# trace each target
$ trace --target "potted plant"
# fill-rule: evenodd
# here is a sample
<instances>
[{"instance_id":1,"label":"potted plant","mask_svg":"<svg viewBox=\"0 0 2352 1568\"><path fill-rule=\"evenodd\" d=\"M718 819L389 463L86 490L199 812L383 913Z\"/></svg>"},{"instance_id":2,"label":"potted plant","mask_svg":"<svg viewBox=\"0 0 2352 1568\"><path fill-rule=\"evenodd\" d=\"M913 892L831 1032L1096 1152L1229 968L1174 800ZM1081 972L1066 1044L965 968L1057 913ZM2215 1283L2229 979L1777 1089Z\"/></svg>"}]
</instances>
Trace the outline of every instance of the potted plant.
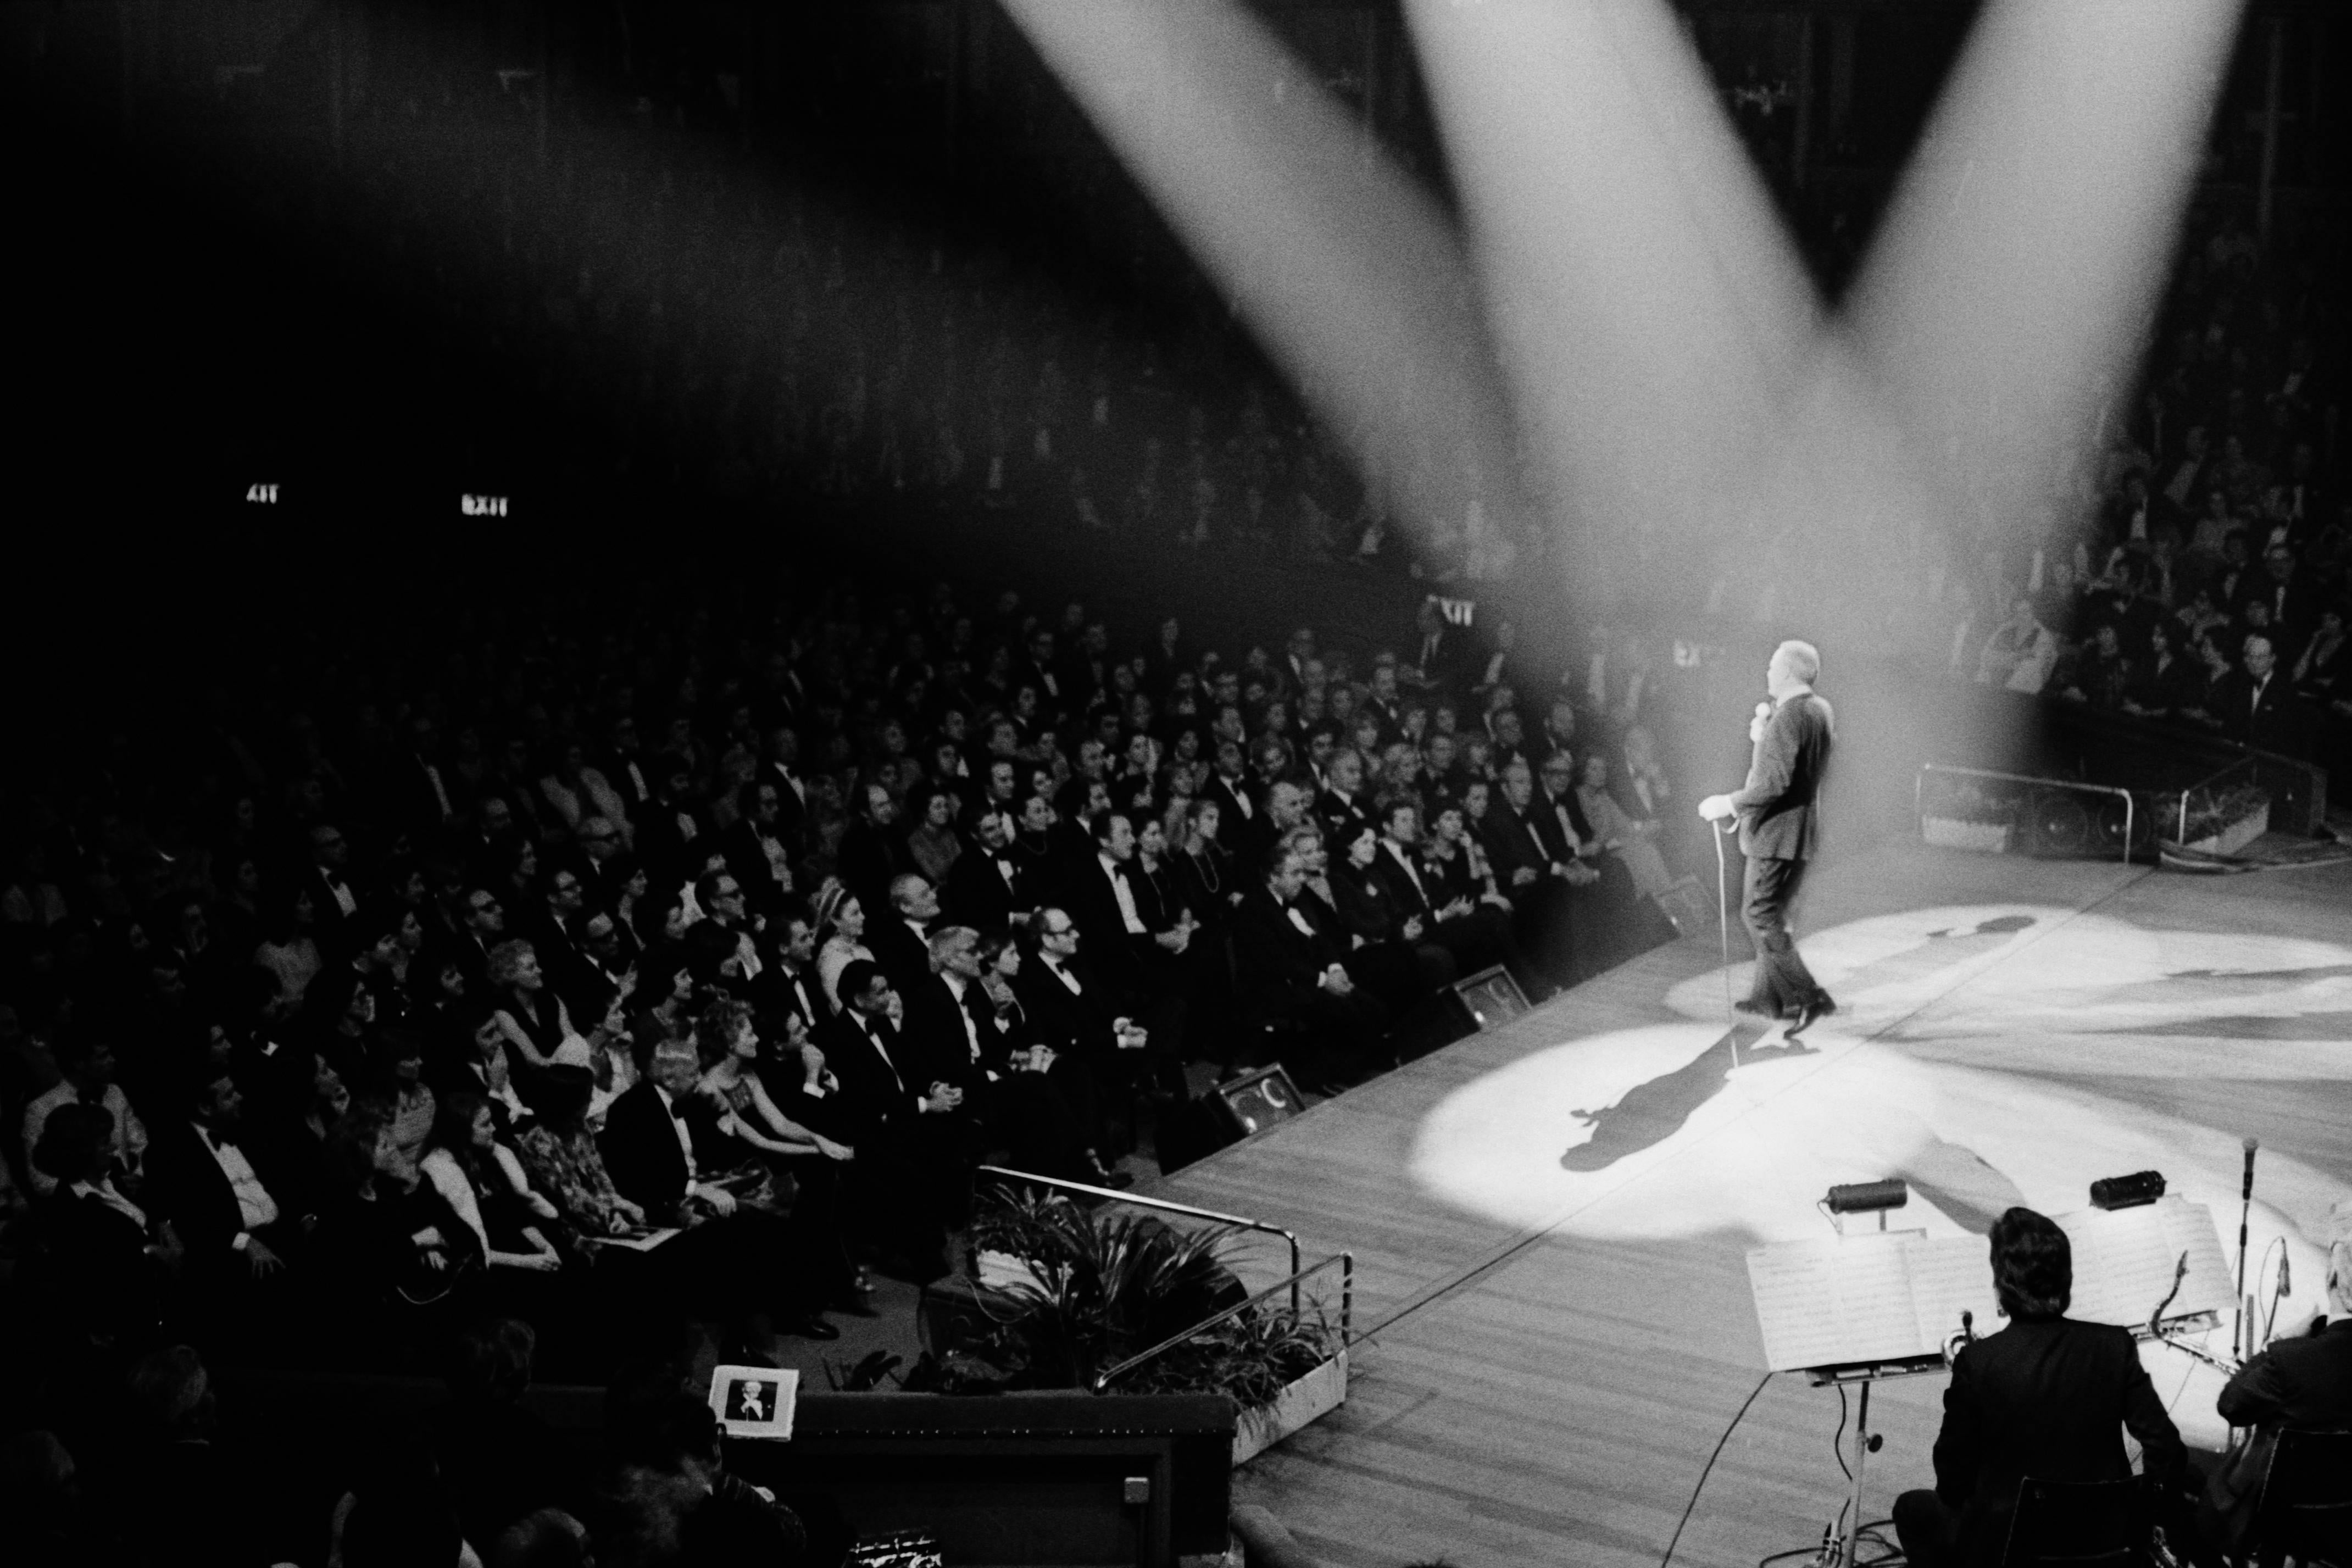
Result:
<instances>
[{"instance_id":1,"label":"potted plant","mask_svg":"<svg viewBox=\"0 0 2352 1568\"><path fill-rule=\"evenodd\" d=\"M1992 795L1974 781L1947 780L1922 801L1922 832L1927 844L2001 854L2009 849L2014 828L2018 804L2011 796Z\"/></svg>"},{"instance_id":2,"label":"potted plant","mask_svg":"<svg viewBox=\"0 0 2352 1568\"><path fill-rule=\"evenodd\" d=\"M972 1230L979 1286L993 1308L988 1331L961 1350L1005 1371L1007 1387L1091 1387L1105 1372L1248 1299L1228 1264L1240 1233L1225 1225L1182 1231L1151 1215L1113 1209L1088 1209L1063 1195L1009 1192L984 1201ZM1343 1337L1310 1302L1297 1310L1271 1302L1228 1316L1117 1377L1106 1394L1223 1393L1240 1407L1234 1461L1237 1465L1345 1400L1347 1369Z\"/></svg>"}]
</instances>

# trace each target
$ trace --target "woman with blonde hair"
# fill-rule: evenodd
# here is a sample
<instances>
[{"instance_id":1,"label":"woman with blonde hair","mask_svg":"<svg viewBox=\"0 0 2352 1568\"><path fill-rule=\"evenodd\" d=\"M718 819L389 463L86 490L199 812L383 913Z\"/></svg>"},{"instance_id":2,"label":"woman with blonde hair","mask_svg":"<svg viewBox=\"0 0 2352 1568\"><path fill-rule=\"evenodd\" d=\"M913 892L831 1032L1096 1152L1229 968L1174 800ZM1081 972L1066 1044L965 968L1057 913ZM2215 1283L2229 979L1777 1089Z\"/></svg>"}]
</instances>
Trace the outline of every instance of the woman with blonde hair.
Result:
<instances>
[{"instance_id":1,"label":"woman with blonde hair","mask_svg":"<svg viewBox=\"0 0 2352 1568\"><path fill-rule=\"evenodd\" d=\"M541 1072L562 1062L588 1068L609 1039L622 1033L619 998L604 1020L583 1037L577 1030L561 996L548 986L532 943L518 940L501 943L488 954L488 977L494 993L494 1017L520 1065Z\"/></svg>"},{"instance_id":2,"label":"woman with blonde hair","mask_svg":"<svg viewBox=\"0 0 2352 1568\"><path fill-rule=\"evenodd\" d=\"M873 952L862 942L866 916L859 900L835 878L826 878L813 900L813 910L821 943L817 958L820 986L826 1004L838 1015L843 1006L835 991L841 975L851 963L860 960L873 962Z\"/></svg>"}]
</instances>

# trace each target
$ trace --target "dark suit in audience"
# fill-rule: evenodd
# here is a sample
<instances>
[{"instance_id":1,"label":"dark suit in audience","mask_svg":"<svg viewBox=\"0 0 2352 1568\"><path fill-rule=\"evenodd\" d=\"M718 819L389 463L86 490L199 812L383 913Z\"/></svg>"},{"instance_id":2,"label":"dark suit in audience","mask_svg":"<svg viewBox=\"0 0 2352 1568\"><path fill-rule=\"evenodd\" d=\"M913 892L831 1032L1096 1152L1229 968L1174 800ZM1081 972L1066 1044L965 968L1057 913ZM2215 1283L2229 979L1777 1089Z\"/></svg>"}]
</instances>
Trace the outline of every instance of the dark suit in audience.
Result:
<instances>
[{"instance_id":1,"label":"dark suit in audience","mask_svg":"<svg viewBox=\"0 0 2352 1568\"><path fill-rule=\"evenodd\" d=\"M885 1016L865 1014L853 1005L825 1022L817 1035L828 1064L843 1086L836 1114L858 1154L848 1173L853 1189L854 1226L887 1268L928 1279L944 1271L945 1223L955 1208L958 1146L950 1112L925 1109L935 1078L926 1075L924 1054ZM861 973L878 973L859 960L844 972L841 990L853 996Z\"/></svg>"}]
</instances>

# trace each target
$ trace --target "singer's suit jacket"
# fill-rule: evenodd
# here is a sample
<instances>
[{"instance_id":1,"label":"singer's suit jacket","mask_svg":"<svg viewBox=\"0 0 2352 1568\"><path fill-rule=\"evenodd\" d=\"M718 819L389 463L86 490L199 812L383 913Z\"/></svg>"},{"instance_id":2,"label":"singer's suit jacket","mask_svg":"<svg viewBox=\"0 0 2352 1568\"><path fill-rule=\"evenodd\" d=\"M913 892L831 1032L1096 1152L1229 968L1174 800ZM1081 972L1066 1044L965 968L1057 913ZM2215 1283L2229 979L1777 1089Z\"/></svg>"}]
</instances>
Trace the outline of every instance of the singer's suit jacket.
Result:
<instances>
[{"instance_id":1,"label":"singer's suit jacket","mask_svg":"<svg viewBox=\"0 0 2352 1568\"><path fill-rule=\"evenodd\" d=\"M2000 1560L2021 1479L2094 1481L2124 1479L2132 1474L2118 1429L2128 1429L2142 1446L2145 1473L2152 1483L2176 1483L2185 1468L2186 1450L2125 1329L2062 1319L2019 1321L1964 1346L1953 1361L1943 1423L1933 1451L1937 1495L1958 1515L1958 1563L1990 1568Z\"/></svg>"},{"instance_id":2,"label":"singer's suit jacket","mask_svg":"<svg viewBox=\"0 0 2352 1568\"><path fill-rule=\"evenodd\" d=\"M1779 703L1755 744L1747 783L1728 798L1738 817L1740 847L1750 858L1810 859L1817 850L1822 830L1818 797L1831 752L1834 721L1830 704L1810 690Z\"/></svg>"}]
</instances>

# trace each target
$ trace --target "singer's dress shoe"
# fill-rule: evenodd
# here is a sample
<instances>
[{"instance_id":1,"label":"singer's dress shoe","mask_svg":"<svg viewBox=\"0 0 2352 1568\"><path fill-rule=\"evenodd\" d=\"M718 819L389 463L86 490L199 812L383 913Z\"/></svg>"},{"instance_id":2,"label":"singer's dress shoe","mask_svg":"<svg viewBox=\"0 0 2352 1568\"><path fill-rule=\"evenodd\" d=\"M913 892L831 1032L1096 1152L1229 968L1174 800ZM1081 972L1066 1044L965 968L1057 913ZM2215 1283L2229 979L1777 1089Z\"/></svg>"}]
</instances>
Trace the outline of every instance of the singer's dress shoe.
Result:
<instances>
[{"instance_id":1,"label":"singer's dress shoe","mask_svg":"<svg viewBox=\"0 0 2352 1568\"><path fill-rule=\"evenodd\" d=\"M1788 1037L1793 1037L1808 1028L1821 1017L1833 1014L1837 1011L1837 1005L1826 992L1818 992L1801 1007L1785 1032Z\"/></svg>"},{"instance_id":2,"label":"singer's dress shoe","mask_svg":"<svg viewBox=\"0 0 2352 1568\"><path fill-rule=\"evenodd\" d=\"M1752 999L1740 999L1733 1004L1734 1011L1775 1022L1782 1016L1777 1011L1762 1002Z\"/></svg>"}]
</instances>

